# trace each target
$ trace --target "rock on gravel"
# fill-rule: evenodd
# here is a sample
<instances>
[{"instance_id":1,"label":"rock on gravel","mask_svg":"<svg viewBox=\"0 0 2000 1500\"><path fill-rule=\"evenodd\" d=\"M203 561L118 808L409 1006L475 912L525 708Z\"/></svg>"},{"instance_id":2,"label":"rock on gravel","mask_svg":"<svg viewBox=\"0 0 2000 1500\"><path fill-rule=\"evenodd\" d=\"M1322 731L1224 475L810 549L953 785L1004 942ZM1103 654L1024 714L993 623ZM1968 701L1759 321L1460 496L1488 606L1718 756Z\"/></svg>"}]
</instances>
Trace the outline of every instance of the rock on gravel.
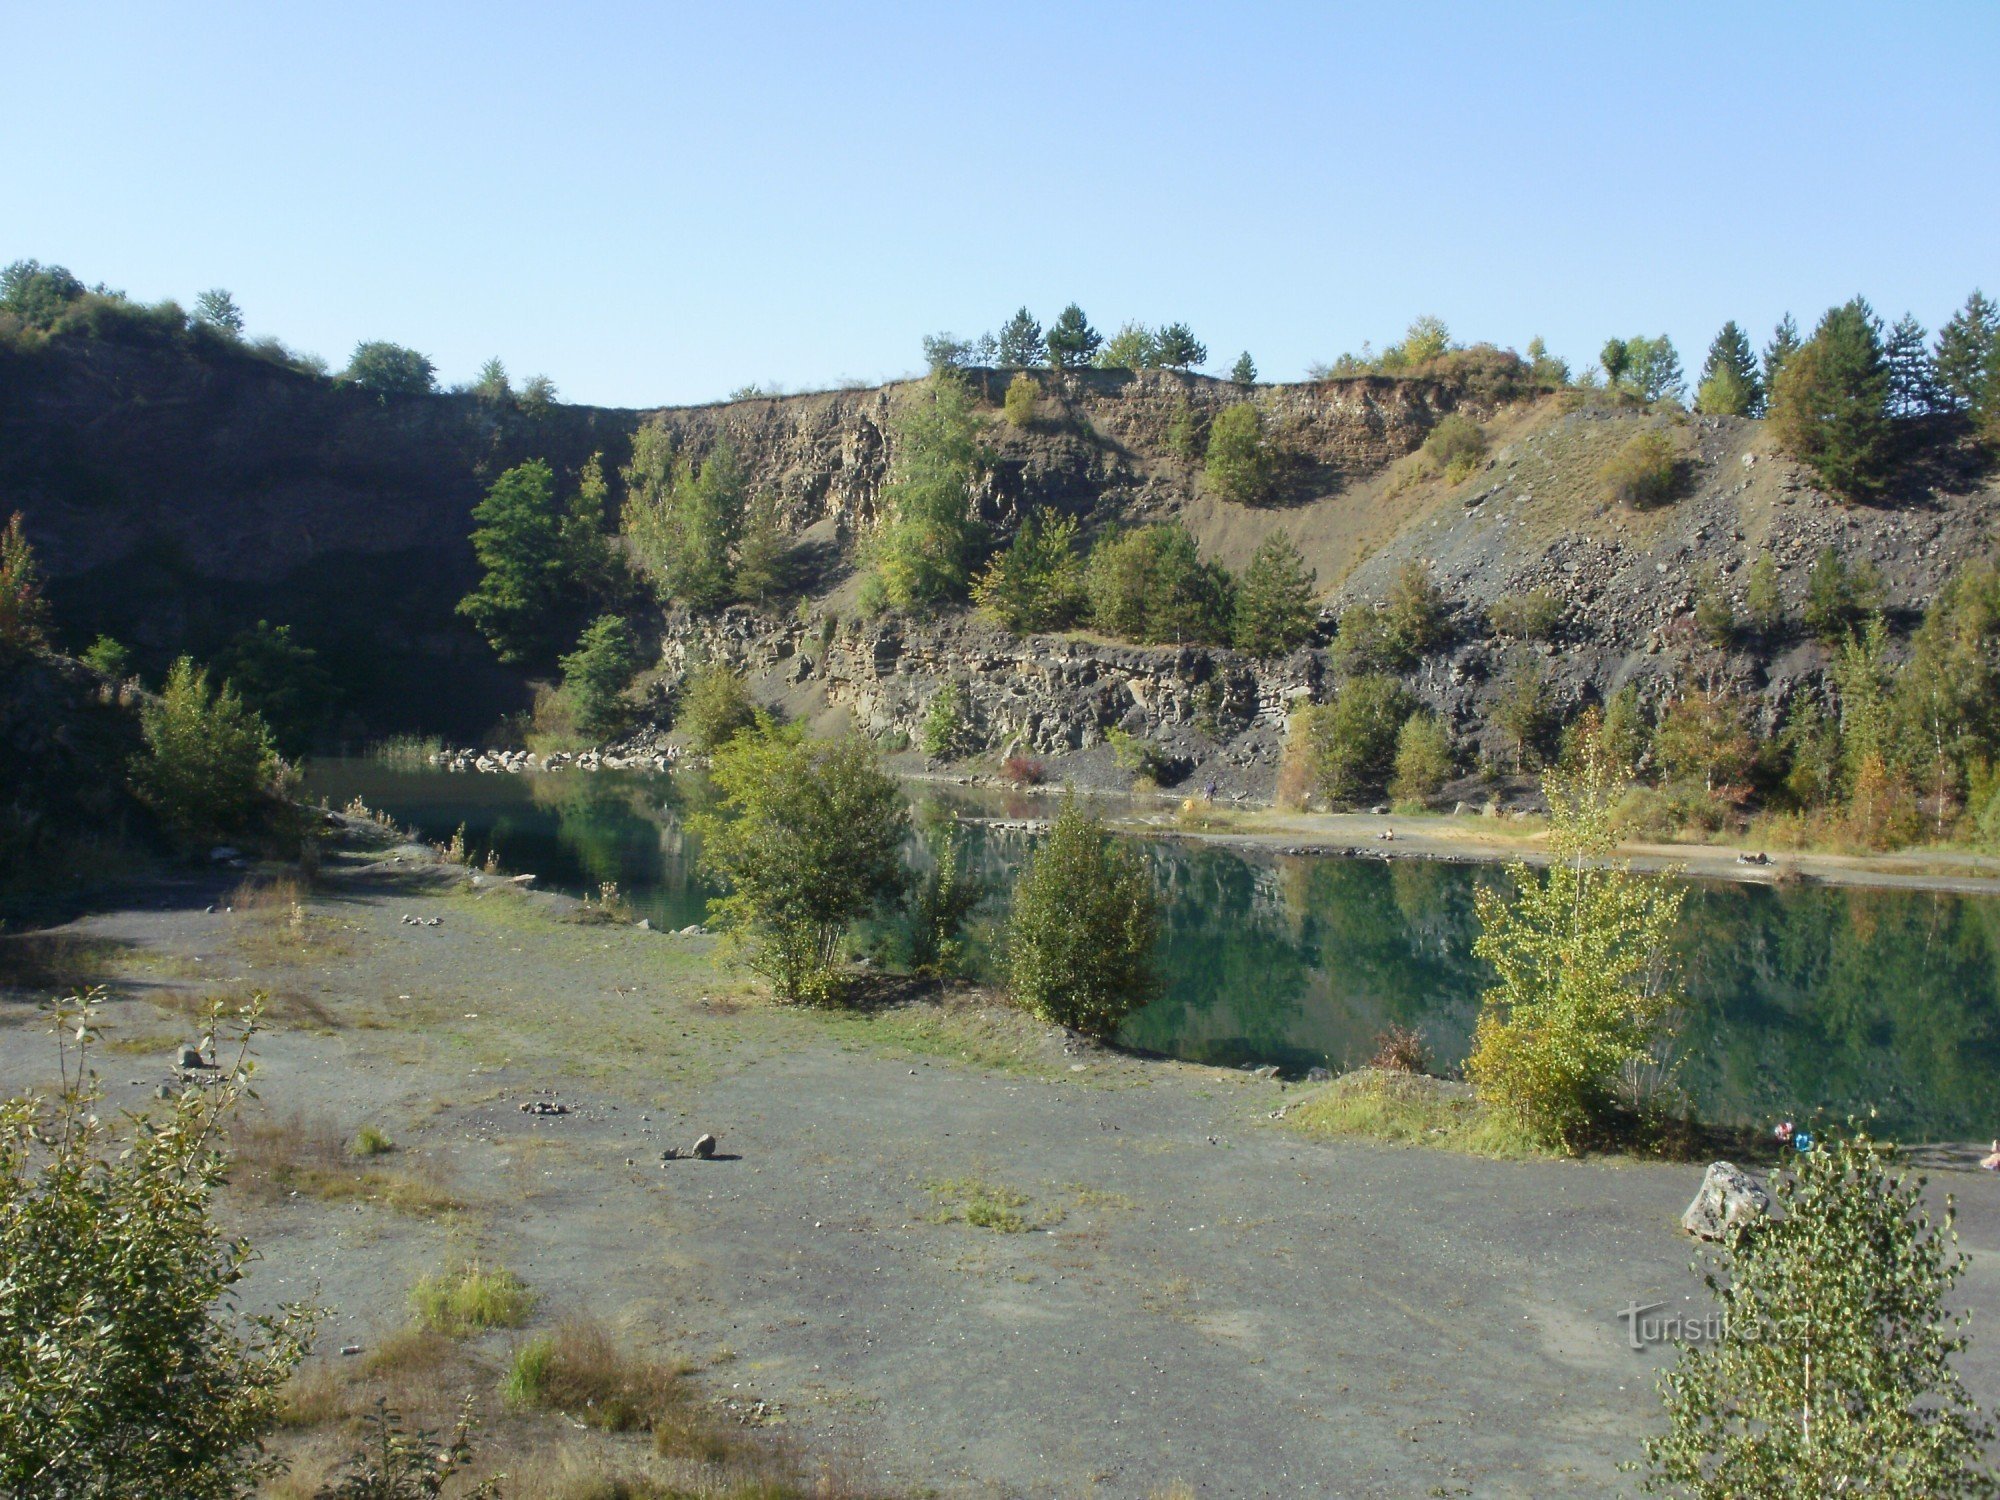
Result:
<instances>
[{"instance_id":1,"label":"rock on gravel","mask_svg":"<svg viewBox=\"0 0 2000 1500\"><path fill-rule=\"evenodd\" d=\"M1730 1162L1715 1162L1707 1168L1698 1192L1682 1216L1682 1223L1687 1232L1705 1240L1720 1240L1734 1227L1764 1219L1769 1214L1769 1200L1763 1189L1747 1174Z\"/></svg>"}]
</instances>

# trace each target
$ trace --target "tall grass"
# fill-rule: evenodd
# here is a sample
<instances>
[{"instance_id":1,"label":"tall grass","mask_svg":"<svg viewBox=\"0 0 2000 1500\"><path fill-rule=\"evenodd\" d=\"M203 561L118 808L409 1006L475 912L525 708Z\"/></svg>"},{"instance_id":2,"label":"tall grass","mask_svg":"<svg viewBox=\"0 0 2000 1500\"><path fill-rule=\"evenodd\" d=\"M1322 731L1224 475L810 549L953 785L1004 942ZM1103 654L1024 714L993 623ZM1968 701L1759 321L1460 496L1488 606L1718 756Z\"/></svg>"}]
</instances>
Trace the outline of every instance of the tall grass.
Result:
<instances>
[{"instance_id":1,"label":"tall grass","mask_svg":"<svg viewBox=\"0 0 2000 1500\"><path fill-rule=\"evenodd\" d=\"M373 744L369 751L370 758L391 769L402 771L417 771L427 769L431 763L431 756L445 754L447 747L441 737L407 734L388 737Z\"/></svg>"},{"instance_id":2,"label":"tall grass","mask_svg":"<svg viewBox=\"0 0 2000 1500\"><path fill-rule=\"evenodd\" d=\"M423 1276L409 1294L413 1313L423 1327L452 1336L464 1336L490 1329L518 1327L525 1323L537 1301L535 1294L515 1273L505 1268L487 1269L475 1260L453 1268Z\"/></svg>"}]
</instances>

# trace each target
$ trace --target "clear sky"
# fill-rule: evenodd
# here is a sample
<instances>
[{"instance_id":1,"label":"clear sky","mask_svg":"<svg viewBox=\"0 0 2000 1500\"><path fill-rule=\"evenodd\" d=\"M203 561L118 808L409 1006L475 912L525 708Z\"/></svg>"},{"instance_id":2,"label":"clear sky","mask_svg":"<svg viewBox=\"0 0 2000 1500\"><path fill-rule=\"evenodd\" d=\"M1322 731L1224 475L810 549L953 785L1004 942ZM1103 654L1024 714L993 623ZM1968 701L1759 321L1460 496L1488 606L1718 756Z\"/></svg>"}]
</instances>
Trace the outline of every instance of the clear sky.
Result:
<instances>
[{"instance_id":1,"label":"clear sky","mask_svg":"<svg viewBox=\"0 0 2000 1500\"><path fill-rule=\"evenodd\" d=\"M1536 333L1580 364L1611 334L1670 332L1692 373L1717 326L1734 316L1761 342L1787 308L1804 324L1853 292L1936 327L1977 283L2000 294L2000 3L1965 3L1193 4L624 4L57 5L0 0L0 261L31 255L150 299L231 288L259 333L343 363L357 339L388 338L426 351L453 382L497 352L515 375L549 373L566 399L637 406L711 399L752 380L801 389L912 371L925 332L988 330L1024 301L1044 321L1073 299L1107 332L1125 319L1189 321L1221 369L1247 347L1266 378L1282 379L1434 312L1460 337L1520 346Z\"/></svg>"}]
</instances>

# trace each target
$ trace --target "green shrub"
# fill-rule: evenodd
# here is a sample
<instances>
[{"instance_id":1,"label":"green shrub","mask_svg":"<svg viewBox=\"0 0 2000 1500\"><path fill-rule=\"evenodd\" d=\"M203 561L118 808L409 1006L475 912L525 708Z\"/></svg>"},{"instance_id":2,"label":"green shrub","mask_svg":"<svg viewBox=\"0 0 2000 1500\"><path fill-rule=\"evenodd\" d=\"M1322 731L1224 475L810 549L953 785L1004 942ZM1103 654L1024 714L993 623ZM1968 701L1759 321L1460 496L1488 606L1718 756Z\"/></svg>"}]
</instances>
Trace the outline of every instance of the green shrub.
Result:
<instances>
[{"instance_id":1,"label":"green shrub","mask_svg":"<svg viewBox=\"0 0 2000 1500\"><path fill-rule=\"evenodd\" d=\"M1842 1139L1818 1139L1772 1178L1773 1216L1732 1228L1705 1283L1717 1297L1719 1337L1681 1345L1677 1364L1659 1378L1669 1430L1645 1441L1649 1492L1711 1496L1773 1497L1853 1495L1920 1497L1992 1495L1997 1487L1987 1456L1993 1427L1965 1391L1951 1361L1967 1348L1966 1318L1946 1305L1968 1259L1957 1250L1950 1199L1940 1224L1925 1205L1924 1179L1896 1169L1893 1150L1857 1132Z\"/></svg>"},{"instance_id":2,"label":"green shrub","mask_svg":"<svg viewBox=\"0 0 2000 1500\"><path fill-rule=\"evenodd\" d=\"M1554 702L1540 663L1530 654L1517 654L1510 660L1500 680L1490 713L1493 721L1512 740L1518 770L1527 771L1540 763L1555 724Z\"/></svg>"},{"instance_id":3,"label":"green shrub","mask_svg":"<svg viewBox=\"0 0 2000 1500\"><path fill-rule=\"evenodd\" d=\"M1183 393L1177 401L1169 420L1166 431L1167 450L1176 457L1185 461L1192 461L1202 456L1205 451L1203 424L1195 409Z\"/></svg>"},{"instance_id":4,"label":"green shrub","mask_svg":"<svg viewBox=\"0 0 2000 1500\"><path fill-rule=\"evenodd\" d=\"M1300 708L1292 715L1287 753L1305 767L1305 779L1312 788L1334 803L1354 803L1381 794L1394 771L1401 728L1414 709L1410 696L1397 679L1378 673L1347 679L1329 702Z\"/></svg>"},{"instance_id":5,"label":"green shrub","mask_svg":"<svg viewBox=\"0 0 2000 1500\"><path fill-rule=\"evenodd\" d=\"M1114 725L1106 731L1106 740L1112 751L1114 763L1134 779L1134 783L1145 788L1157 785L1166 771L1166 762L1158 746L1149 739L1132 734Z\"/></svg>"},{"instance_id":6,"label":"green shrub","mask_svg":"<svg viewBox=\"0 0 2000 1500\"><path fill-rule=\"evenodd\" d=\"M1448 603L1426 566L1413 558L1401 565L1380 609L1357 604L1343 611L1333 648L1335 657L1345 670L1356 675L1408 670L1449 639L1451 630Z\"/></svg>"},{"instance_id":7,"label":"green shrub","mask_svg":"<svg viewBox=\"0 0 2000 1500\"><path fill-rule=\"evenodd\" d=\"M16 511L0 535L0 660L46 645L47 604L43 596L39 565L25 537L22 516Z\"/></svg>"},{"instance_id":8,"label":"green shrub","mask_svg":"<svg viewBox=\"0 0 2000 1500\"><path fill-rule=\"evenodd\" d=\"M506 1268L487 1269L475 1260L447 1270L425 1275L413 1287L410 1296L412 1311L421 1327L455 1338L495 1328L515 1328L526 1322L538 1298L516 1274Z\"/></svg>"},{"instance_id":9,"label":"green shrub","mask_svg":"<svg viewBox=\"0 0 2000 1500\"><path fill-rule=\"evenodd\" d=\"M1449 733L1436 714L1420 710L1405 719L1397 737L1393 775L1388 788L1397 800L1420 803L1435 795L1454 772L1455 767Z\"/></svg>"},{"instance_id":10,"label":"green shrub","mask_svg":"<svg viewBox=\"0 0 2000 1500\"><path fill-rule=\"evenodd\" d=\"M1433 469L1441 473L1451 482L1456 483L1469 475L1486 457L1488 446L1486 434L1476 421L1461 412L1452 412L1443 417L1433 428L1425 440L1421 451Z\"/></svg>"},{"instance_id":11,"label":"green shrub","mask_svg":"<svg viewBox=\"0 0 2000 1500\"><path fill-rule=\"evenodd\" d=\"M1041 1018L1094 1036L1110 1038L1127 1015L1149 1002L1159 991L1154 955L1159 929L1158 899L1142 856L1117 842L1095 817L1082 811L1072 793L1067 793L1052 829L1029 857L1014 887L1008 943L1009 980L1016 1000Z\"/></svg>"},{"instance_id":12,"label":"green shrub","mask_svg":"<svg viewBox=\"0 0 2000 1500\"><path fill-rule=\"evenodd\" d=\"M212 693L207 673L185 656L174 662L159 696L142 705L141 725L146 747L131 767L135 789L176 835L191 841L253 832L269 808L279 766L266 728L259 717L247 709L227 683Z\"/></svg>"},{"instance_id":13,"label":"green shrub","mask_svg":"<svg viewBox=\"0 0 2000 1500\"><path fill-rule=\"evenodd\" d=\"M625 620L612 614L599 617L584 632L575 651L561 658L564 692L569 696L576 724L587 735L600 738L620 731L628 715L622 695L631 678L637 659L636 645Z\"/></svg>"},{"instance_id":14,"label":"green shrub","mask_svg":"<svg viewBox=\"0 0 2000 1500\"><path fill-rule=\"evenodd\" d=\"M1224 499L1245 504L1259 504L1270 498L1275 484L1275 457L1265 437L1262 413L1253 403L1237 403L1218 413L1211 423L1207 448L1206 481Z\"/></svg>"},{"instance_id":15,"label":"green shrub","mask_svg":"<svg viewBox=\"0 0 2000 1500\"><path fill-rule=\"evenodd\" d=\"M1808 576L1802 619L1813 636L1830 645L1844 641L1870 616L1880 611L1883 604L1883 587L1879 573L1868 560L1852 565L1836 548L1829 546L1820 551Z\"/></svg>"},{"instance_id":16,"label":"green shrub","mask_svg":"<svg viewBox=\"0 0 2000 1500\"><path fill-rule=\"evenodd\" d=\"M383 1131L374 1125L363 1125L357 1133L351 1145L351 1153L358 1157L374 1157L395 1151L395 1142Z\"/></svg>"},{"instance_id":17,"label":"green shrub","mask_svg":"<svg viewBox=\"0 0 2000 1500\"><path fill-rule=\"evenodd\" d=\"M681 691L675 727L686 734L692 747L700 753L713 753L756 722L756 711L742 677L722 663L708 663L691 670Z\"/></svg>"},{"instance_id":18,"label":"green shrub","mask_svg":"<svg viewBox=\"0 0 2000 1500\"><path fill-rule=\"evenodd\" d=\"M1551 771L1542 782L1551 811L1550 847L1556 862L1542 875L1521 864L1510 866L1511 897L1492 884L1479 887L1475 903L1482 930L1473 952L1494 966L1499 981L1484 995L1465 1072L1481 1099L1515 1117L1537 1140L1566 1151L1578 1151L1607 1125L1619 1077L1626 1067L1649 1062L1676 1001L1668 980L1667 948L1685 892L1660 877L1643 877L1603 861L1616 845L1610 824L1611 796L1620 778L1597 744L1591 743L1573 771Z\"/></svg>"},{"instance_id":19,"label":"green shrub","mask_svg":"<svg viewBox=\"0 0 2000 1500\"><path fill-rule=\"evenodd\" d=\"M1606 498L1615 503L1642 509L1664 504L1675 498L1682 486L1684 466L1671 439L1664 431L1653 429L1634 435L1599 471L1598 476Z\"/></svg>"},{"instance_id":20,"label":"green shrub","mask_svg":"<svg viewBox=\"0 0 2000 1500\"><path fill-rule=\"evenodd\" d=\"M1009 546L997 553L972 587L974 602L1010 632L1037 632L1063 629L1075 623L1088 606L1083 563L1076 551L1077 523L1075 518L1038 510L1026 515Z\"/></svg>"},{"instance_id":21,"label":"green shrub","mask_svg":"<svg viewBox=\"0 0 2000 1500\"><path fill-rule=\"evenodd\" d=\"M627 489L622 526L639 569L663 603L677 601L696 611L715 610L729 601L736 593L735 550L743 534L748 508L749 478L730 443L720 442L698 465L690 455L674 451L672 434L660 417L643 424L634 435L631 461L623 471Z\"/></svg>"},{"instance_id":22,"label":"green shrub","mask_svg":"<svg viewBox=\"0 0 2000 1500\"><path fill-rule=\"evenodd\" d=\"M1040 391L1039 383L1025 371L1017 371L1006 388L1003 399L1003 413L1009 425L1018 429L1030 427L1036 420Z\"/></svg>"},{"instance_id":23,"label":"green shrub","mask_svg":"<svg viewBox=\"0 0 2000 1500\"><path fill-rule=\"evenodd\" d=\"M665 1418L687 1406L690 1398L678 1373L669 1367L632 1357L620 1349L608 1330L592 1322L566 1322L550 1333L529 1340L515 1352L502 1383L503 1399L514 1408L557 1412L596 1429L609 1432L651 1431Z\"/></svg>"},{"instance_id":24,"label":"green shrub","mask_svg":"<svg viewBox=\"0 0 2000 1500\"><path fill-rule=\"evenodd\" d=\"M100 634L77 658L93 670L112 682L119 683L129 680L133 672L131 653L124 645L108 635Z\"/></svg>"},{"instance_id":25,"label":"green shrub","mask_svg":"<svg viewBox=\"0 0 2000 1500\"><path fill-rule=\"evenodd\" d=\"M1495 600L1488 612L1490 627L1498 634L1525 640L1546 640L1552 638L1564 612L1564 603L1558 595L1546 588L1537 588L1524 593L1512 593Z\"/></svg>"},{"instance_id":26,"label":"green shrub","mask_svg":"<svg viewBox=\"0 0 2000 1500\"><path fill-rule=\"evenodd\" d=\"M256 1018L235 1038L217 1036L232 1059L213 1088L183 1088L126 1139L115 1138L89 1054L102 990L74 996L50 1012L63 1081L57 1089L0 1101L0 1494L11 1496L187 1497L191 1500L236 1500L280 1468L258 1441L279 1417L283 1387L309 1343L314 1313L296 1305L248 1318L232 1305L254 1252L248 1241L224 1235L212 1216L213 1195L228 1174L227 1158L214 1148L247 1089L238 1063Z\"/></svg>"},{"instance_id":27,"label":"green shrub","mask_svg":"<svg viewBox=\"0 0 2000 1500\"><path fill-rule=\"evenodd\" d=\"M965 379L948 369L934 372L914 398L897 412L892 424L895 441L889 477L877 500L881 524L869 547L874 577L880 580L882 600L896 609L921 613L966 596L985 530L974 514L973 483L991 459L980 438L980 421Z\"/></svg>"},{"instance_id":28,"label":"green shrub","mask_svg":"<svg viewBox=\"0 0 2000 1500\"><path fill-rule=\"evenodd\" d=\"M809 743L801 733L761 722L755 730L740 734L716 753L711 774L721 802L693 820L702 842L701 865L727 892L710 906L753 971L769 979L778 998L788 1001L828 1001L838 989L834 962L850 925L902 892L906 879L900 849L909 818L898 785L880 770L873 749L857 737Z\"/></svg>"},{"instance_id":29,"label":"green shrub","mask_svg":"<svg viewBox=\"0 0 2000 1500\"><path fill-rule=\"evenodd\" d=\"M959 749L967 729L964 694L957 682L947 682L935 694L921 722L919 744L927 760L940 761L952 758Z\"/></svg>"}]
</instances>

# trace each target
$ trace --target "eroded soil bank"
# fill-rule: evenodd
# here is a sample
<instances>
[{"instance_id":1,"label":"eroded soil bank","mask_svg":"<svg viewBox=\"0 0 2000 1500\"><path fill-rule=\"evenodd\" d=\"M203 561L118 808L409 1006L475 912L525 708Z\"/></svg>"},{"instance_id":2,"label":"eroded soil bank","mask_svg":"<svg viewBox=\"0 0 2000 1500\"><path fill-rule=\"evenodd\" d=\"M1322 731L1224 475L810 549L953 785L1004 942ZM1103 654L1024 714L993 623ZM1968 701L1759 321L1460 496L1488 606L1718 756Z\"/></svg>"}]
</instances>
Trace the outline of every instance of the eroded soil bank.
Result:
<instances>
[{"instance_id":1,"label":"eroded soil bank","mask_svg":"<svg viewBox=\"0 0 2000 1500\"><path fill-rule=\"evenodd\" d=\"M223 882L166 889L74 925L79 942L37 978L113 982L111 1043L99 1060L113 1102L141 1108L170 1068L196 998L268 990L274 1026L260 1044L262 1110L326 1134L375 1125L398 1143L382 1169L426 1190L328 1197L232 1191L228 1210L263 1250L247 1291L253 1306L308 1294L331 1310L318 1349L339 1380L408 1321L407 1289L420 1274L469 1255L516 1270L542 1297L528 1331L487 1335L472 1350L487 1408L510 1347L538 1327L580 1314L602 1319L635 1347L696 1364L707 1395L883 1486L958 1495L1135 1495L1183 1482L1198 1495L1603 1495L1629 1487L1616 1467L1659 1422L1653 1379L1666 1353L1630 1347L1620 1308L1657 1303L1698 1316L1709 1308L1676 1220L1700 1178L1700 1165L1492 1162L1444 1153L1302 1139L1270 1117L1301 1091L1241 1074L1088 1050L977 997L852 1015L778 1010L717 968L711 940L577 921L574 903L471 878L411 846L337 858L295 918L287 903L252 909ZM2000 1401L2000 1182L1953 1173L1972 1268L1962 1290L1979 1317L1962 1369L1976 1399ZM0 1001L0 1087L16 1091L52 1071L27 988ZM718 1160L659 1162L704 1131L720 1137ZM330 1439L308 1428L286 1437L306 1465L325 1462ZM497 1443L554 1442L494 1417ZM523 1113L545 1099L568 1113Z\"/></svg>"}]
</instances>

